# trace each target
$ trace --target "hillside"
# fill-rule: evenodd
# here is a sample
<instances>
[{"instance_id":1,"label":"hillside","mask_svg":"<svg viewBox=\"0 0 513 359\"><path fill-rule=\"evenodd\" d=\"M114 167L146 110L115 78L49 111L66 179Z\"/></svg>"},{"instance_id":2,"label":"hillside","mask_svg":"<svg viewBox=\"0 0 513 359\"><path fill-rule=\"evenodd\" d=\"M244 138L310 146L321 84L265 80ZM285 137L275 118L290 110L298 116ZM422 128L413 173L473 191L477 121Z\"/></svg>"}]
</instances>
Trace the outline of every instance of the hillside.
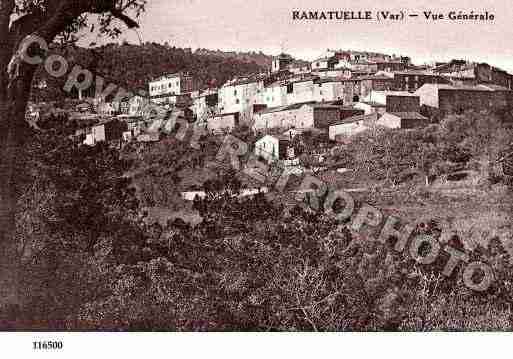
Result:
<instances>
[{"instance_id":1,"label":"hillside","mask_svg":"<svg viewBox=\"0 0 513 359\"><path fill-rule=\"evenodd\" d=\"M195 55L210 56L215 56L227 59L237 60L242 62L253 63L253 62L262 67L267 68L271 67L272 60L272 56L264 54L263 52L253 52L255 51L247 52L225 51L200 48L194 52Z\"/></svg>"},{"instance_id":2,"label":"hillside","mask_svg":"<svg viewBox=\"0 0 513 359\"><path fill-rule=\"evenodd\" d=\"M53 48L51 52L62 55L70 62L70 68L77 63L109 81L130 90L145 89L149 80L164 73L171 73L181 71L188 71L194 74L202 87L222 84L233 77L266 71L269 67L271 62L271 56L256 52L242 53L215 51L200 49L193 52L189 49L183 49L155 43L146 43L142 45L122 44L109 44L104 46L88 49L76 46L63 49ZM47 101L60 99L66 95L61 89L65 82L65 77L58 79L50 78L41 67L36 76L34 84L38 84L44 79L49 87L42 89L34 88L32 98L36 101Z\"/></svg>"}]
</instances>

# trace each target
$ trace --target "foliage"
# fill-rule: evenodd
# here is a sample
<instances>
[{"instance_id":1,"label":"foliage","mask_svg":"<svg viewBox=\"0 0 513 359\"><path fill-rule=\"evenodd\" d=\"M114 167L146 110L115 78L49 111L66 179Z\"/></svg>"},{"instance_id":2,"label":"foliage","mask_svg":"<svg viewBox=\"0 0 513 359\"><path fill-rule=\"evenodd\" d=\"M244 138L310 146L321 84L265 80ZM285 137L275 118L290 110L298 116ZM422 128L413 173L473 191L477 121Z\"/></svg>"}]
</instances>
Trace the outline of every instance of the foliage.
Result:
<instances>
[{"instance_id":1,"label":"foliage","mask_svg":"<svg viewBox=\"0 0 513 359\"><path fill-rule=\"evenodd\" d=\"M489 114L474 113L470 112L463 115L451 116L444 119L440 125L431 125L423 129L401 130L375 129L355 136L346 149L347 153L353 156L353 165L359 170L363 171L373 179L389 181L393 184L402 183L403 175L410 170L417 170L429 177L437 177L482 161L490 163L498 159L498 155L505 148L512 137L511 128L501 123L500 119Z\"/></svg>"},{"instance_id":2,"label":"foliage","mask_svg":"<svg viewBox=\"0 0 513 359\"><path fill-rule=\"evenodd\" d=\"M420 266L407 254L393 250L394 238L384 244L367 235L353 232L346 223L322 211L282 205L275 197L260 193L253 196L240 196L243 184L232 170L208 164L214 159L221 140L211 136L198 139L199 149L187 147L171 135L157 144L131 144L120 151L105 145L91 147L77 146L67 135L74 133L66 119L52 118L41 125L46 132L35 133L31 148L31 178L27 179L18 217L18 236L24 252L23 286L25 294L22 310L18 317L20 328L91 330L154 330L201 331L205 330L312 331L437 330L511 330L512 268L507 254L497 244L469 253L470 259L484 261L493 267L496 282L486 293L474 293L462 284L460 267L449 279L439 275L448 259L444 254L430 266ZM457 124L449 123L420 130L378 132L356 138L350 147L354 163L367 169L370 175L389 179L404 168L416 167L441 173L460 161L466 165L472 159L495 149L480 150L469 138L477 139L482 133L460 137L453 133ZM143 205L171 205L172 197L164 197L165 192L177 193L183 181L182 172L209 168L213 174L201 185L207 196L195 200L193 205L204 220L195 227L178 218L165 224L143 224L138 203L129 178L134 178ZM438 235L440 231L438 222L426 220L415 228L414 234ZM252 136L247 130L240 128L237 136ZM336 155L346 162L345 149ZM441 163L451 153L453 162Z\"/></svg>"},{"instance_id":3,"label":"foliage","mask_svg":"<svg viewBox=\"0 0 513 359\"><path fill-rule=\"evenodd\" d=\"M20 242L22 267L20 275L25 294L21 297L25 310L16 320L21 321L26 320L36 327L39 320L42 328L63 328L66 316L73 311L77 302L96 298L103 291L95 276L104 276L102 272L109 263L98 261L105 253L107 243L113 246L111 254L114 258L129 260L133 254L130 250L131 243L144 236L138 224L138 202L128 179L123 176L131 163L120 158L117 149L101 143L93 147L76 145L71 137L65 136L73 131L65 120L58 126L59 119L51 118L41 125L47 130L34 133L28 147L28 163L30 171L24 183L24 191L20 198L17 219L18 237Z\"/></svg>"},{"instance_id":4,"label":"foliage","mask_svg":"<svg viewBox=\"0 0 513 359\"><path fill-rule=\"evenodd\" d=\"M77 46L69 46L65 49L53 48L52 53L60 54L66 58L71 65L78 64L95 74L104 77L106 84L112 83L131 91L146 89L148 82L157 77L167 73L186 72L193 74L198 83L198 88L210 87L214 84L219 86L232 78L265 71L265 67L258 65L254 62L241 59L237 57L225 57L221 55L200 52L195 54L189 50L152 43L147 43L138 45L113 43L106 45L89 49L82 48ZM33 88L32 97L34 101L53 101L68 95L61 90L67 78L53 78L45 72L44 68L40 68L36 74L35 83L46 80L48 87L44 89ZM94 92L95 86L94 82L89 90Z\"/></svg>"}]
</instances>

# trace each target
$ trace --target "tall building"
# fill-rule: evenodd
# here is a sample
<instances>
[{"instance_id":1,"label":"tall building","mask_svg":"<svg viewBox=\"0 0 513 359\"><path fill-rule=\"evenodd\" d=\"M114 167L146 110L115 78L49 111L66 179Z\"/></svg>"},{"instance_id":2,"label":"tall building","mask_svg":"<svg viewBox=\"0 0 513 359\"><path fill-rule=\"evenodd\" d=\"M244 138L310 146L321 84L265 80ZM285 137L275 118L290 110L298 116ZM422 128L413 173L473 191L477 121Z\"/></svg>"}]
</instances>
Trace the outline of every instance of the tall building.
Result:
<instances>
[{"instance_id":1,"label":"tall building","mask_svg":"<svg viewBox=\"0 0 513 359\"><path fill-rule=\"evenodd\" d=\"M176 103L176 98L182 95L188 94L196 90L198 86L193 76L186 72L178 72L180 73L168 74L159 77L149 83L149 90L151 101L162 103Z\"/></svg>"},{"instance_id":2,"label":"tall building","mask_svg":"<svg viewBox=\"0 0 513 359\"><path fill-rule=\"evenodd\" d=\"M273 58L272 63L271 72L275 73L276 72L285 71L283 70L288 70L289 64L290 66L293 62L293 58L289 55L284 53L281 53L281 54Z\"/></svg>"}]
</instances>

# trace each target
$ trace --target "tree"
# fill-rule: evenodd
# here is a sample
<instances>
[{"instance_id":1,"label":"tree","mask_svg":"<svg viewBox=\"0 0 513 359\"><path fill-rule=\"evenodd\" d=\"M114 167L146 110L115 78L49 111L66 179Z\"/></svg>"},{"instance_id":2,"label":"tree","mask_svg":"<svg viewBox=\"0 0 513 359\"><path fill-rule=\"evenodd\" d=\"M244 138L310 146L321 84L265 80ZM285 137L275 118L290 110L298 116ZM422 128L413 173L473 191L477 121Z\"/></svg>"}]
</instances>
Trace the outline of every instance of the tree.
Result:
<instances>
[{"instance_id":1,"label":"tree","mask_svg":"<svg viewBox=\"0 0 513 359\"><path fill-rule=\"evenodd\" d=\"M121 22L130 28L138 27L137 22L128 16L132 13L136 18L145 10L146 0L0 0L0 87L0 257L0 314L18 303L16 294L17 290L18 266L16 259L16 243L14 239L16 204L20 195L20 189L17 183L24 167L24 145L29 129L28 123L24 119L25 112L36 67L21 60L21 53L26 45L26 39L36 36L49 44L56 40L63 42L77 40L75 34L88 25L88 14L97 14L99 18L99 31L103 34L116 37L121 31L116 20ZM31 48L27 51L35 51Z\"/></svg>"},{"instance_id":2,"label":"tree","mask_svg":"<svg viewBox=\"0 0 513 359\"><path fill-rule=\"evenodd\" d=\"M140 224L139 206L131 180L123 176L131 165L131 161L120 157L118 151L104 143L93 146L77 146L67 135L74 133L76 128L66 119L50 118L37 122L45 131L34 131L25 146L30 155L27 159L27 177L22 183L24 190L18 202L16 217L16 233L20 246L19 250L20 310L11 314L10 323L12 328L25 330L43 328L55 330L64 329L64 318L75 313L76 303L94 299L104 293L97 276L118 260L129 263L140 258L140 253L131 249L133 244L144 240L145 228Z\"/></svg>"}]
</instances>

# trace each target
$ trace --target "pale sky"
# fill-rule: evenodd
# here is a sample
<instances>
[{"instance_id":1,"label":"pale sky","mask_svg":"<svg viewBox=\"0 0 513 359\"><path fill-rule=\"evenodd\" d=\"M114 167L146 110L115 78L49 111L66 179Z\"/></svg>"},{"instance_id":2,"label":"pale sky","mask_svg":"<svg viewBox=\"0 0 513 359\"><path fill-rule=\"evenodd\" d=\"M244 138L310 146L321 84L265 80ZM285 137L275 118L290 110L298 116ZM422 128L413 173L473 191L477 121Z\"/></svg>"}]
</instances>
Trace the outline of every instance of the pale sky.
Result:
<instances>
[{"instance_id":1,"label":"pale sky","mask_svg":"<svg viewBox=\"0 0 513 359\"><path fill-rule=\"evenodd\" d=\"M140 34L143 41L168 42L173 46L182 47L245 51L249 50L262 51L269 54L276 54L283 50L297 57L309 60L321 55L327 48L365 50L411 56L414 63L429 61L440 61L456 58L485 62L501 67L513 73L513 5L512 1L468 0L454 1L400 0L381 2L366 0L353 1L343 0L262 0L258 1L238 0L149 0L147 12L142 16ZM374 20L370 22L358 21L347 22L339 21L292 21L292 10L347 10L352 11L371 10L374 18L376 11L384 10L393 11L412 11L422 16L402 21L385 23ZM487 12L495 14L494 22L454 22L446 20L435 22L426 21L421 12L430 10L447 14L450 10L479 13ZM128 31L121 36L134 44L140 42L135 31Z\"/></svg>"}]
</instances>

